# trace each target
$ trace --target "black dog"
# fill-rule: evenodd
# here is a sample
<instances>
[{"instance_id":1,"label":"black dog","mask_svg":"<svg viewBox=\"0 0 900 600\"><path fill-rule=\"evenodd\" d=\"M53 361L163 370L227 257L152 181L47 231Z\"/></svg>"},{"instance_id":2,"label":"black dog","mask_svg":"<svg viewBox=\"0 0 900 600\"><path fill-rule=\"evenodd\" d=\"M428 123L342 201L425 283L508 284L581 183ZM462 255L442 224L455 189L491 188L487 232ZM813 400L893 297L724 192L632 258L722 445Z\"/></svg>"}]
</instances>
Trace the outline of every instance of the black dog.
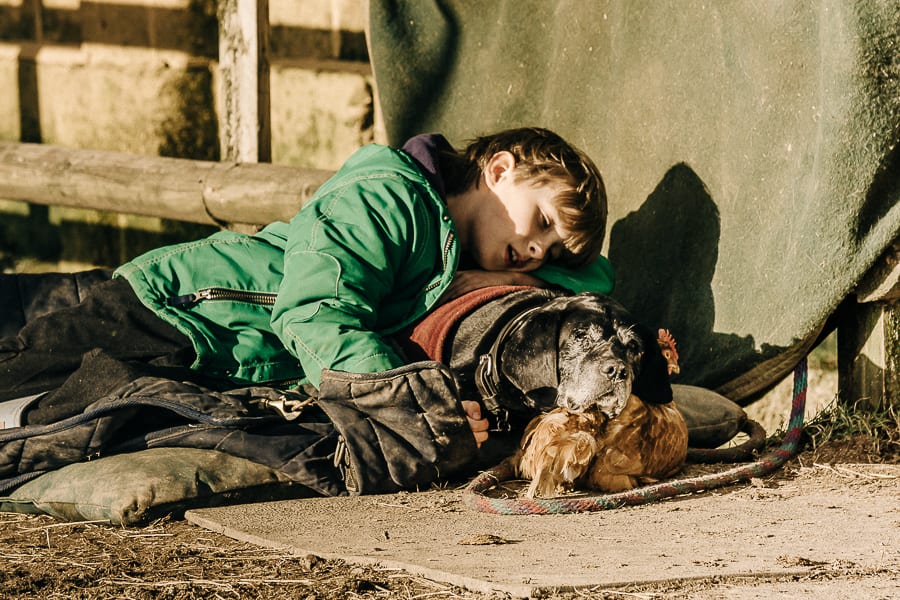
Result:
<instances>
[{"instance_id":1,"label":"black dog","mask_svg":"<svg viewBox=\"0 0 900 600\"><path fill-rule=\"evenodd\" d=\"M487 409L496 415L498 421L524 421L539 413L561 406L579 412L598 407L610 419L620 414L631 392L651 405L672 401L667 364L660 351L654 332L634 319L622 305L609 297L597 294L565 295L559 291L530 289L511 293L490 301L460 319L448 341L449 366L458 374L462 397L483 398Z\"/></svg>"}]
</instances>

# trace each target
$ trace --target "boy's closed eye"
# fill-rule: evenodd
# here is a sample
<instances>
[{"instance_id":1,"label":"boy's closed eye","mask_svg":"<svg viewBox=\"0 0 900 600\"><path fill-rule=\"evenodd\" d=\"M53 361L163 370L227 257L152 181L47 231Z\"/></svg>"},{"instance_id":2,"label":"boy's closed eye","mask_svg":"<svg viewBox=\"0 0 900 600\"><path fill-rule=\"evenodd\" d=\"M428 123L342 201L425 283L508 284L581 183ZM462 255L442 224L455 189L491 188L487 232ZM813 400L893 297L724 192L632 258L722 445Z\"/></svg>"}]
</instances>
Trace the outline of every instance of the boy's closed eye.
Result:
<instances>
[{"instance_id":1,"label":"boy's closed eye","mask_svg":"<svg viewBox=\"0 0 900 600\"><path fill-rule=\"evenodd\" d=\"M541 212L540 215L541 225L544 230L550 229L553 225L552 221L545 213Z\"/></svg>"},{"instance_id":2,"label":"boy's closed eye","mask_svg":"<svg viewBox=\"0 0 900 600\"><path fill-rule=\"evenodd\" d=\"M563 241L568 234L563 227L559 227L557 224L558 217L550 214L548 210L544 209L538 209L538 225L540 230L546 234L554 230L561 238L545 250L546 258L545 262L555 262L562 258L565 252L565 246Z\"/></svg>"}]
</instances>

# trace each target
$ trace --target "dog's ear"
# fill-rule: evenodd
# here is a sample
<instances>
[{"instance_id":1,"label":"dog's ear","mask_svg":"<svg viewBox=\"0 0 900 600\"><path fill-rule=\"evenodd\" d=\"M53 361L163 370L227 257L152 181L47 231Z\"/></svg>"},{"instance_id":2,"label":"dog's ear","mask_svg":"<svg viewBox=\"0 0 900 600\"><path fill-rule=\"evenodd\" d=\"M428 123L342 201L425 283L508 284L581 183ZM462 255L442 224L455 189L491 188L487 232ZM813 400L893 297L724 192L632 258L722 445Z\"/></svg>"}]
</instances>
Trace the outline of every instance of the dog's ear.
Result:
<instances>
[{"instance_id":1,"label":"dog's ear","mask_svg":"<svg viewBox=\"0 0 900 600\"><path fill-rule=\"evenodd\" d=\"M525 398L520 398L529 409L550 410L555 406L557 388L559 379L558 370L558 341L561 312L553 310L547 310L543 308L530 315L517 330L508 337L501 350L500 359L500 369L505 378ZM515 407L507 407L514 411Z\"/></svg>"},{"instance_id":2,"label":"dog's ear","mask_svg":"<svg viewBox=\"0 0 900 600\"><path fill-rule=\"evenodd\" d=\"M632 392L643 401L653 404L664 404L672 401L673 396L668 373L668 365L658 345L657 338L650 329L639 324L634 327L642 339L644 350L640 364L640 370L633 383Z\"/></svg>"}]
</instances>

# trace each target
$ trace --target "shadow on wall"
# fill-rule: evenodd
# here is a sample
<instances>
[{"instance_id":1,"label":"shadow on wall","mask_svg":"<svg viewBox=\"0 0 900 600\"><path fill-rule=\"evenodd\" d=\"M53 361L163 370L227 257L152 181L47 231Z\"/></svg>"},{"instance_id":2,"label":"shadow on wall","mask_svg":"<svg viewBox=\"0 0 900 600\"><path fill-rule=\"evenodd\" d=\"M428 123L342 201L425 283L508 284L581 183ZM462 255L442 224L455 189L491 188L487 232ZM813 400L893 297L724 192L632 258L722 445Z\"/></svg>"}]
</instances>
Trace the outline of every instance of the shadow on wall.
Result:
<instances>
[{"instance_id":1,"label":"shadow on wall","mask_svg":"<svg viewBox=\"0 0 900 600\"><path fill-rule=\"evenodd\" d=\"M175 99L176 110L164 119L160 127L161 142L158 150L159 156L209 161L218 161L220 156L218 140L218 126L213 97L213 80L212 73L204 67L190 69L175 80L168 91Z\"/></svg>"},{"instance_id":2,"label":"shadow on wall","mask_svg":"<svg viewBox=\"0 0 900 600\"><path fill-rule=\"evenodd\" d=\"M730 334L718 334L713 331L715 320L715 302L711 285L717 264L720 235L720 218L718 209L705 184L689 165L680 162L669 169L641 207L615 223L611 231L609 257L618 277L613 295L649 326L668 328L677 341L683 375L672 379L677 383L688 383L713 388L742 373L747 367L723 361L718 365L710 357L755 355L753 338Z\"/></svg>"}]
</instances>

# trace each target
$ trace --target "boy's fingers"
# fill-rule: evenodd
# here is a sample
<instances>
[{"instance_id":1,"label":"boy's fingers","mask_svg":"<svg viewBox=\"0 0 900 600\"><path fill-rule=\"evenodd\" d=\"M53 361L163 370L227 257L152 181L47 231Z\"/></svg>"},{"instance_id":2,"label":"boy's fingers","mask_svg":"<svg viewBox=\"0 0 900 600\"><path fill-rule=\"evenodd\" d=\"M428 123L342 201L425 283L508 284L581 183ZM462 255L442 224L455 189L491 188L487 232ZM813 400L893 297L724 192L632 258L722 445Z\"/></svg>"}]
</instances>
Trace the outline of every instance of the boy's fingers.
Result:
<instances>
[{"instance_id":1,"label":"boy's fingers","mask_svg":"<svg viewBox=\"0 0 900 600\"><path fill-rule=\"evenodd\" d=\"M489 428L489 421L486 419L474 419L468 416L468 421L470 426L474 432L478 432L487 431Z\"/></svg>"},{"instance_id":2,"label":"boy's fingers","mask_svg":"<svg viewBox=\"0 0 900 600\"><path fill-rule=\"evenodd\" d=\"M471 401L463 400L461 403L463 409L467 416L472 419L479 420L481 419L481 408L479 403L475 401Z\"/></svg>"},{"instance_id":3,"label":"boy's fingers","mask_svg":"<svg viewBox=\"0 0 900 600\"><path fill-rule=\"evenodd\" d=\"M474 433L477 448L480 447L483 443L487 441L488 437L488 432L481 432L477 433Z\"/></svg>"},{"instance_id":4,"label":"boy's fingers","mask_svg":"<svg viewBox=\"0 0 900 600\"><path fill-rule=\"evenodd\" d=\"M472 430L477 446L479 447L488 439L489 435L486 427L482 429L476 429L476 424L480 424L482 422L475 422L469 419L469 424Z\"/></svg>"},{"instance_id":5,"label":"boy's fingers","mask_svg":"<svg viewBox=\"0 0 900 600\"><path fill-rule=\"evenodd\" d=\"M474 401L460 401L466 415L468 423L476 440L476 444L480 447L488 438L489 421L481 417L481 407L479 403Z\"/></svg>"}]
</instances>

